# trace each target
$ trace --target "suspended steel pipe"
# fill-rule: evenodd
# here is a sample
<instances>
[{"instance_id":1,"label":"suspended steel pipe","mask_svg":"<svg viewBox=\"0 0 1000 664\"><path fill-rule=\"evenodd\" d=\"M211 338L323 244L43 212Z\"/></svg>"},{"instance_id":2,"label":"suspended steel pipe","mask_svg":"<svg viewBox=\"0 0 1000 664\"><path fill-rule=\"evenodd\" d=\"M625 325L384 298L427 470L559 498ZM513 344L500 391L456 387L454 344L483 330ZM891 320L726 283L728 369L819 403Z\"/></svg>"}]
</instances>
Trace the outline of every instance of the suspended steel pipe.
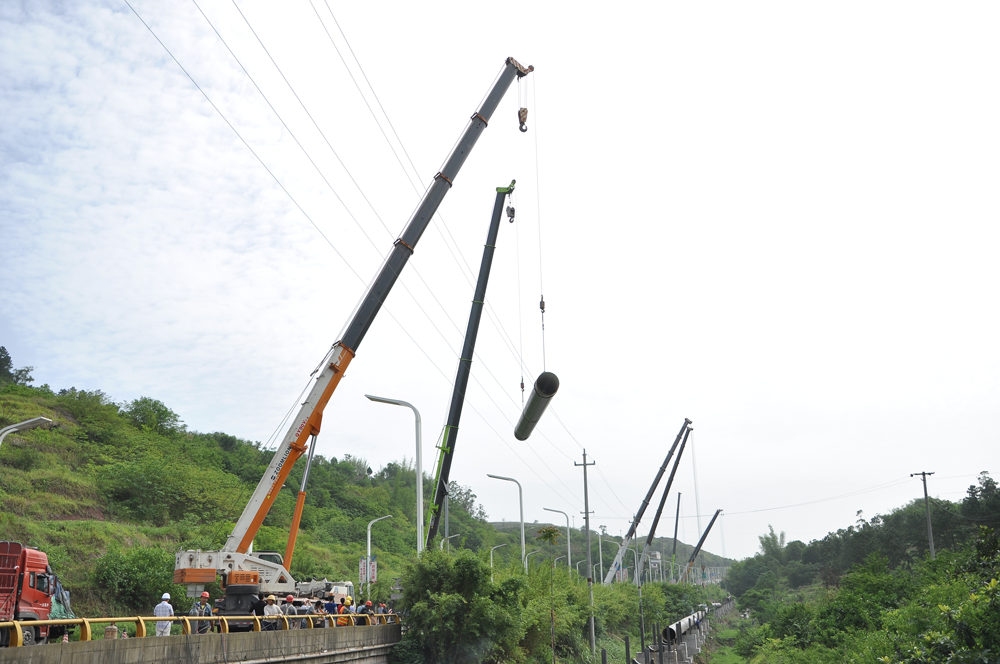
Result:
<instances>
[{"instance_id":1,"label":"suspended steel pipe","mask_svg":"<svg viewBox=\"0 0 1000 664\"><path fill-rule=\"evenodd\" d=\"M559 389L559 378L552 372L543 372L535 382L521 416L514 430L515 437L521 441L527 440L548 406L551 399Z\"/></svg>"}]
</instances>

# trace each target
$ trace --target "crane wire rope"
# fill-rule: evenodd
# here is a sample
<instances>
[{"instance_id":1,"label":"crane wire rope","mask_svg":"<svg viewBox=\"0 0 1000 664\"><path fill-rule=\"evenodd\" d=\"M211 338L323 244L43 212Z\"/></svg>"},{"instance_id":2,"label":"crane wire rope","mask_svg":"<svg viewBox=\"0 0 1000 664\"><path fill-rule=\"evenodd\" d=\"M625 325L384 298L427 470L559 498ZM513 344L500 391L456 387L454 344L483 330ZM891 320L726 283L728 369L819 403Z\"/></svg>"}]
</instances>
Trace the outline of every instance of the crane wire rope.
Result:
<instances>
[{"instance_id":1,"label":"crane wire rope","mask_svg":"<svg viewBox=\"0 0 1000 664\"><path fill-rule=\"evenodd\" d=\"M376 101L406 158L415 173L419 172L410 156L389 117L343 30L331 9L327 0L323 0L325 4L367 85ZM471 277L475 277L472 269L440 212L435 215L447 233L447 236L438 229L445 241L445 245L466 281L472 286ZM421 194L396 153L395 149L382 128L379 120L367 100L351 70L321 18L313 5L314 10L330 42L365 102L394 155L417 194ZM519 353L510 335L504 327L490 301L486 299L487 316L511 354L523 365L523 353ZM455 246L458 256L452 249L448 237ZM461 270L464 263L465 270Z\"/></svg>"},{"instance_id":2,"label":"crane wire rope","mask_svg":"<svg viewBox=\"0 0 1000 664\"><path fill-rule=\"evenodd\" d=\"M536 186L536 200L539 253L539 268L541 323L541 331L543 366L543 373L546 369L545 326L544 318L545 314L542 253L542 237L540 203L540 172L539 168L538 129L539 124L537 118L539 114L536 90L535 77L531 79L532 89L532 101L535 106L535 112L536 116L534 132L534 147Z\"/></svg>"},{"instance_id":3,"label":"crane wire rope","mask_svg":"<svg viewBox=\"0 0 1000 664\"><path fill-rule=\"evenodd\" d=\"M367 283L323 232L312 218L243 137L187 70L166 46L128 0L123 0L130 9L218 114L267 172L275 182L349 269L363 284ZM521 462L526 466L551 490L565 500L561 493L548 484L516 451L496 430L472 403L467 403L473 410L491 429ZM383 309L450 384L448 377L383 302ZM305 393L311 383L311 378L300 395ZM285 415L286 422L289 415Z\"/></svg>"},{"instance_id":4,"label":"crane wire rope","mask_svg":"<svg viewBox=\"0 0 1000 664\"><path fill-rule=\"evenodd\" d=\"M518 293L519 339L520 349L515 352L512 339L498 319L490 301L486 300L488 317L500 335L501 339L518 362L521 372L522 410L524 399L524 381L523 376L525 364L523 357L523 330L521 320L521 290L520 286L519 229L519 224L516 230ZM323 30L342 63L347 71L364 102L399 164L415 192L420 193L395 150L372 107L369 103L354 75L312 1L310 0L310 4ZM390 128L412 169L417 173L417 169L389 117L352 47L330 6L328 2L323 0L331 16L361 73L368 87L371 91ZM434 216L440 221L450 237L470 274L472 270L457 244L442 215L438 213ZM483 365L500 388L503 393L508 395L503 385L496 377L480 354L476 351L475 356ZM471 285L469 278L461 268L462 266L442 232L442 236L445 240L445 244L459 268L459 270ZM576 444L582 449L582 445L578 442L560 418L556 415L557 419ZM457 331L461 332L457 325L438 300L439 305ZM543 435L547 443L568 458L573 458L565 454L549 439ZM519 106L522 98L521 82L518 78L518 92ZM536 155L536 182L537 180L537 135L535 139ZM481 388L486 391L484 386L477 380ZM429 286L424 282L429 291L434 295ZM495 406L503 413L502 409L494 402ZM512 196L517 196L516 191ZM541 236L538 240L541 244Z\"/></svg>"}]
</instances>

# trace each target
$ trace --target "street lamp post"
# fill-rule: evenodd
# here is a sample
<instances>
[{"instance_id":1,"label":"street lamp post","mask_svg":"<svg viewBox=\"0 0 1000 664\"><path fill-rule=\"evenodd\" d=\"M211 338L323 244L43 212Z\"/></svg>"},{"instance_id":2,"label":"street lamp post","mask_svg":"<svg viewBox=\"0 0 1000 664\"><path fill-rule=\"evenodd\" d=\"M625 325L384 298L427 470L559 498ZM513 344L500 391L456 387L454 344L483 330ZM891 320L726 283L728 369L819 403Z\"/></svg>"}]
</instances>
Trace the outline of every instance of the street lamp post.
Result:
<instances>
[{"instance_id":1,"label":"street lamp post","mask_svg":"<svg viewBox=\"0 0 1000 664\"><path fill-rule=\"evenodd\" d=\"M442 538L440 544L440 548L443 552L445 542L453 538L458 537L461 535L459 534L454 534L456 535L452 535Z\"/></svg>"},{"instance_id":2,"label":"street lamp post","mask_svg":"<svg viewBox=\"0 0 1000 664\"><path fill-rule=\"evenodd\" d=\"M571 554L570 531L570 526L569 515L563 511L547 508L542 508L547 511L563 514L566 518L567 540L567 567L571 566Z\"/></svg>"},{"instance_id":3,"label":"street lamp post","mask_svg":"<svg viewBox=\"0 0 1000 664\"><path fill-rule=\"evenodd\" d=\"M490 553L491 580L492 583L494 581L493 574L493 551L498 548L503 548L501 547L507 546L506 542L505 544L498 545L491 548Z\"/></svg>"},{"instance_id":4,"label":"street lamp post","mask_svg":"<svg viewBox=\"0 0 1000 664\"><path fill-rule=\"evenodd\" d=\"M575 566L576 571L579 575L579 565L586 561L582 560L580 561L578 561Z\"/></svg>"},{"instance_id":5,"label":"street lamp post","mask_svg":"<svg viewBox=\"0 0 1000 664\"><path fill-rule=\"evenodd\" d=\"M415 468L416 472L416 500L417 522L417 552L419 557L424 548L424 530L422 458L422 427L420 414L416 407L405 401L386 398L369 395L365 395L369 400L382 403L407 407L413 411L415 418L416 446Z\"/></svg>"},{"instance_id":6,"label":"street lamp post","mask_svg":"<svg viewBox=\"0 0 1000 664\"><path fill-rule=\"evenodd\" d=\"M525 566L526 572L528 568L528 558L531 555L542 552L540 551L542 550L536 550L527 554L524 559Z\"/></svg>"},{"instance_id":7,"label":"street lamp post","mask_svg":"<svg viewBox=\"0 0 1000 664\"><path fill-rule=\"evenodd\" d=\"M366 598L370 599L370 594L371 558L371 529L373 524L379 521L390 518L393 515L387 515L374 520L368 523L367 532L367 555L365 563Z\"/></svg>"},{"instance_id":8,"label":"street lamp post","mask_svg":"<svg viewBox=\"0 0 1000 664\"><path fill-rule=\"evenodd\" d=\"M520 520L520 529L521 541L522 559L523 560L526 573L528 571L525 550L524 520L523 507L523 493L522 488L519 482L512 478L487 474L488 477L495 479L513 482L518 486L519 496Z\"/></svg>"},{"instance_id":9,"label":"street lamp post","mask_svg":"<svg viewBox=\"0 0 1000 664\"><path fill-rule=\"evenodd\" d=\"M35 428L44 424L51 424L53 420L43 417L37 417L5 427L0 430L0 444L8 434L15 432L24 431L30 429Z\"/></svg>"}]
</instances>

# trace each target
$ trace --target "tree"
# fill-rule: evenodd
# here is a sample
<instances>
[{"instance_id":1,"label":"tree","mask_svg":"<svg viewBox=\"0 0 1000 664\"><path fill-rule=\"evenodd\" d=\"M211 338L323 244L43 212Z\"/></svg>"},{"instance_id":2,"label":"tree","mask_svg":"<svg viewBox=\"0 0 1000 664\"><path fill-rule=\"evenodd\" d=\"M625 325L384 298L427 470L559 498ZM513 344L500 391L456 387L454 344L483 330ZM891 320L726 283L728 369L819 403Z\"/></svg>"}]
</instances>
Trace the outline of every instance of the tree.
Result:
<instances>
[{"instance_id":1,"label":"tree","mask_svg":"<svg viewBox=\"0 0 1000 664\"><path fill-rule=\"evenodd\" d=\"M27 385L35 380L30 374L35 368L31 366L26 366L19 369L13 369L12 359L9 353L5 347L0 346L0 385L4 384Z\"/></svg>"},{"instance_id":2,"label":"tree","mask_svg":"<svg viewBox=\"0 0 1000 664\"><path fill-rule=\"evenodd\" d=\"M141 398L121 404L121 411L126 420L141 430L162 435L168 435L172 433L185 431L186 427L177 414L160 401L147 397L139 397Z\"/></svg>"},{"instance_id":3,"label":"tree","mask_svg":"<svg viewBox=\"0 0 1000 664\"><path fill-rule=\"evenodd\" d=\"M558 543L558 539L560 535L560 532L558 528L554 526L547 526L538 530L537 533L536 540L546 543L554 545Z\"/></svg>"},{"instance_id":4,"label":"tree","mask_svg":"<svg viewBox=\"0 0 1000 664\"><path fill-rule=\"evenodd\" d=\"M452 557L432 548L425 551L420 559L407 568L403 578L404 595L402 604L409 616L407 620L408 631L393 656L394 661L427 664L470 664L482 662L512 661L518 657L518 643L522 635L521 613L524 608L525 580L519 576L513 576L494 584L490 579L490 567L475 553L464 549Z\"/></svg>"},{"instance_id":5,"label":"tree","mask_svg":"<svg viewBox=\"0 0 1000 664\"><path fill-rule=\"evenodd\" d=\"M759 537L761 553L767 557L771 557L780 562L784 562L785 534L783 531L779 535L775 533L773 526L769 525L769 533Z\"/></svg>"},{"instance_id":6,"label":"tree","mask_svg":"<svg viewBox=\"0 0 1000 664\"><path fill-rule=\"evenodd\" d=\"M448 496L450 505L458 507L477 520L484 522L487 520L488 516L482 505L476 505L477 494L472 493L471 487L461 486L457 482L451 481L448 487Z\"/></svg>"}]
</instances>

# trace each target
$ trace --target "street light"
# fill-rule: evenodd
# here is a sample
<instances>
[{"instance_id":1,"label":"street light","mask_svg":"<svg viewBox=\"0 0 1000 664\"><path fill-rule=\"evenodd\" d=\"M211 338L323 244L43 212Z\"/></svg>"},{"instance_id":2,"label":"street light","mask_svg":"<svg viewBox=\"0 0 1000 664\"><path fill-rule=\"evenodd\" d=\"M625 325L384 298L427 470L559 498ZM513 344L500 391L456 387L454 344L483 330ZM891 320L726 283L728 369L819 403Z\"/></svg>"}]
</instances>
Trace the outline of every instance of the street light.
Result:
<instances>
[{"instance_id":1,"label":"street light","mask_svg":"<svg viewBox=\"0 0 1000 664\"><path fill-rule=\"evenodd\" d=\"M528 568L528 558L531 555L542 552L540 551L542 550L536 550L527 554L524 559L525 567L526 571Z\"/></svg>"},{"instance_id":2,"label":"street light","mask_svg":"<svg viewBox=\"0 0 1000 664\"><path fill-rule=\"evenodd\" d=\"M28 430L46 424L51 424L53 420L43 417L37 417L15 424L0 429L0 443L2 443L3 439L10 433Z\"/></svg>"},{"instance_id":3,"label":"street light","mask_svg":"<svg viewBox=\"0 0 1000 664\"><path fill-rule=\"evenodd\" d=\"M504 544L498 545L491 548L490 553L491 578L491 584L494 580L493 575L493 551L498 548L501 548L509 544Z\"/></svg>"},{"instance_id":4,"label":"street light","mask_svg":"<svg viewBox=\"0 0 1000 664\"><path fill-rule=\"evenodd\" d=\"M579 565L586 561L582 560L580 561L578 561L575 566L576 571L579 575Z\"/></svg>"},{"instance_id":5,"label":"street light","mask_svg":"<svg viewBox=\"0 0 1000 664\"><path fill-rule=\"evenodd\" d=\"M501 480L514 482L518 487L519 495L520 517L520 529L521 539L522 559L524 562L525 570L527 573L527 565L525 551L524 519L523 508L523 493L522 488L519 482L512 478L487 474L488 477Z\"/></svg>"},{"instance_id":6,"label":"street light","mask_svg":"<svg viewBox=\"0 0 1000 664\"><path fill-rule=\"evenodd\" d=\"M634 561L633 576L636 577L636 585L639 585L636 572L638 571L638 556L637 552L633 549L627 547L626 551L632 552L634 557Z\"/></svg>"},{"instance_id":7,"label":"street light","mask_svg":"<svg viewBox=\"0 0 1000 664\"><path fill-rule=\"evenodd\" d=\"M364 395L372 401L411 408L415 416L416 450L415 466L417 479L416 486L417 536L417 552L419 556L424 549L423 498L422 453L422 432L421 418L418 409L408 402L369 395Z\"/></svg>"},{"instance_id":8,"label":"street light","mask_svg":"<svg viewBox=\"0 0 1000 664\"><path fill-rule=\"evenodd\" d=\"M370 598L371 554L371 529L373 524L379 521L390 518L393 515L387 515L370 521L367 528L367 555L365 563L365 572L366 590L367 598Z\"/></svg>"},{"instance_id":9,"label":"street light","mask_svg":"<svg viewBox=\"0 0 1000 664\"><path fill-rule=\"evenodd\" d=\"M547 511L563 514L566 518L567 540L567 564L568 568L571 564L571 559L570 528L569 515L562 511L548 508L542 508Z\"/></svg>"},{"instance_id":10,"label":"street light","mask_svg":"<svg viewBox=\"0 0 1000 664\"><path fill-rule=\"evenodd\" d=\"M443 552L443 550L445 542L453 538L458 537L461 535L459 534L454 534L456 535L452 535L442 538L442 539L440 543L440 548Z\"/></svg>"}]
</instances>

